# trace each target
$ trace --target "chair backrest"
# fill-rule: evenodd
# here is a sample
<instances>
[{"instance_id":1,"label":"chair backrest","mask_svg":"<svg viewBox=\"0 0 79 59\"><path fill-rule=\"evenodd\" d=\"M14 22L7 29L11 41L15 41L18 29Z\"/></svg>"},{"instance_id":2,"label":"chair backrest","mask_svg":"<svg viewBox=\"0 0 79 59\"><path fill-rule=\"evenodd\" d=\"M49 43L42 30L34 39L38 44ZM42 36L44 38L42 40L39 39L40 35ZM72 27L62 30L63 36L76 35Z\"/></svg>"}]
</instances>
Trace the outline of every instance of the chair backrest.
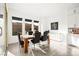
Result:
<instances>
[{"instance_id":1,"label":"chair backrest","mask_svg":"<svg viewBox=\"0 0 79 59\"><path fill-rule=\"evenodd\" d=\"M34 42L36 43L40 42L41 34L40 32L36 32L35 35Z\"/></svg>"},{"instance_id":2,"label":"chair backrest","mask_svg":"<svg viewBox=\"0 0 79 59\"><path fill-rule=\"evenodd\" d=\"M33 31L29 31L29 35L32 35L33 33Z\"/></svg>"},{"instance_id":3,"label":"chair backrest","mask_svg":"<svg viewBox=\"0 0 79 59\"><path fill-rule=\"evenodd\" d=\"M42 41L46 41L48 38L48 33L50 32L46 31L45 31L43 35L43 37Z\"/></svg>"},{"instance_id":4,"label":"chair backrest","mask_svg":"<svg viewBox=\"0 0 79 59\"><path fill-rule=\"evenodd\" d=\"M17 33L18 35L19 44L21 45L21 42L20 33Z\"/></svg>"}]
</instances>

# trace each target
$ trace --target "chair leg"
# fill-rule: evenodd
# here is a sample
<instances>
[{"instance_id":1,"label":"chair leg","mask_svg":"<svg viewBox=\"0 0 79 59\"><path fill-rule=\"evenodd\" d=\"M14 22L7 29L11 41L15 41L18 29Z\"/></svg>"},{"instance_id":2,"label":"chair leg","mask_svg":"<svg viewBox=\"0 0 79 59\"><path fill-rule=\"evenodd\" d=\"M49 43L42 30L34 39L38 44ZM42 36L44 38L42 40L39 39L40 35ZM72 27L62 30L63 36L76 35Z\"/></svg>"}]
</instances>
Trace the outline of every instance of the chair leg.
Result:
<instances>
[{"instance_id":1,"label":"chair leg","mask_svg":"<svg viewBox=\"0 0 79 59\"><path fill-rule=\"evenodd\" d=\"M46 54L46 52L40 48L41 47L36 46L39 50L45 54Z\"/></svg>"},{"instance_id":2,"label":"chair leg","mask_svg":"<svg viewBox=\"0 0 79 59\"><path fill-rule=\"evenodd\" d=\"M28 53L28 57L31 53L32 55L33 57L34 55L32 48L33 44L32 45L31 41L29 41L29 46Z\"/></svg>"},{"instance_id":3,"label":"chair leg","mask_svg":"<svg viewBox=\"0 0 79 59\"><path fill-rule=\"evenodd\" d=\"M34 51L35 49L35 43L34 45Z\"/></svg>"},{"instance_id":4,"label":"chair leg","mask_svg":"<svg viewBox=\"0 0 79 59\"><path fill-rule=\"evenodd\" d=\"M28 54L29 56L31 52L33 57L34 55L34 54L31 48L29 48Z\"/></svg>"},{"instance_id":5,"label":"chair leg","mask_svg":"<svg viewBox=\"0 0 79 59\"><path fill-rule=\"evenodd\" d=\"M38 49L45 54L47 53L39 47Z\"/></svg>"},{"instance_id":6,"label":"chair leg","mask_svg":"<svg viewBox=\"0 0 79 59\"><path fill-rule=\"evenodd\" d=\"M39 41L39 47L41 45Z\"/></svg>"},{"instance_id":7,"label":"chair leg","mask_svg":"<svg viewBox=\"0 0 79 59\"><path fill-rule=\"evenodd\" d=\"M32 56L34 56L34 54L32 50L31 48Z\"/></svg>"},{"instance_id":8,"label":"chair leg","mask_svg":"<svg viewBox=\"0 0 79 59\"><path fill-rule=\"evenodd\" d=\"M17 52L20 57L21 51L21 46L19 44Z\"/></svg>"}]
</instances>

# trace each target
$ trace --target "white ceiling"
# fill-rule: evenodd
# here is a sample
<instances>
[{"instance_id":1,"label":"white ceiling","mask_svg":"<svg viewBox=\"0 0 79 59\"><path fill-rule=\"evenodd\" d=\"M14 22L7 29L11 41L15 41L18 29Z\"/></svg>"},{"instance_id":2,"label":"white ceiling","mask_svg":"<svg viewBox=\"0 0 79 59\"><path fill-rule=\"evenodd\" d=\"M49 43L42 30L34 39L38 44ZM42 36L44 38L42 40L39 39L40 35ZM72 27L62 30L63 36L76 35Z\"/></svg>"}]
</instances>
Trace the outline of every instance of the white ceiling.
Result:
<instances>
[{"instance_id":1,"label":"white ceiling","mask_svg":"<svg viewBox=\"0 0 79 59\"><path fill-rule=\"evenodd\" d=\"M79 6L79 3L10 3L7 5L11 7L9 8L15 8L16 9L21 8L19 9L23 8L32 7L37 7L35 6L40 7L57 7L55 6L62 7L67 7L65 8L75 7Z\"/></svg>"},{"instance_id":2,"label":"white ceiling","mask_svg":"<svg viewBox=\"0 0 79 59\"><path fill-rule=\"evenodd\" d=\"M49 16L54 15L57 14L55 15L59 14L63 14L62 13L67 11L65 10L72 8L79 7L79 4L75 3L10 3L6 5L9 7L9 10L14 11L14 10L22 13L27 15L40 16Z\"/></svg>"}]
</instances>

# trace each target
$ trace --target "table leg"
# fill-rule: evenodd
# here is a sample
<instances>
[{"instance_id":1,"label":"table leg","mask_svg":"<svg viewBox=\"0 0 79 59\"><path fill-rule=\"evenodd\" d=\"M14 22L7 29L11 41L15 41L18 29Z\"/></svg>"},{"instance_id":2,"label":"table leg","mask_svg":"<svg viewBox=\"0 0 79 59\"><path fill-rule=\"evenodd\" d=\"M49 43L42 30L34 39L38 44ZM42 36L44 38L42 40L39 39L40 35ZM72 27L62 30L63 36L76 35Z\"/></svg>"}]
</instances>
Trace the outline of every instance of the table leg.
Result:
<instances>
[{"instance_id":1,"label":"table leg","mask_svg":"<svg viewBox=\"0 0 79 59\"><path fill-rule=\"evenodd\" d=\"M24 51L25 53L28 52L28 45L29 47L28 39L24 39Z\"/></svg>"},{"instance_id":2,"label":"table leg","mask_svg":"<svg viewBox=\"0 0 79 59\"><path fill-rule=\"evenodd\" d=\"M48 45L50 48L50 36L48 36Z\"/></svg>"}]
</instances>

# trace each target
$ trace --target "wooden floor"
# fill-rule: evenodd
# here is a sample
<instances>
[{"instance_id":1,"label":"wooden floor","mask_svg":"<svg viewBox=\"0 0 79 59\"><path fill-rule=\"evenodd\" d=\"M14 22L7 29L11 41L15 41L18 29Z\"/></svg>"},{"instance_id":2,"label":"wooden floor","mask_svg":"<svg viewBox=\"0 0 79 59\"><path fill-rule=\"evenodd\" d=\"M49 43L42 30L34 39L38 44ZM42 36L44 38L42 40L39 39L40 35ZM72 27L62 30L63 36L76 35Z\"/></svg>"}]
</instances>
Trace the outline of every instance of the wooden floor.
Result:
<instances>
[{"instance_id":1,"label":"wooden floor","mask_svg":"<svg viewBox=\"0 0 79 59\"><path fill-rule=\"evenodd\" d=\"M4 50L4 45L0 45L0 56L4 56L5 51Z\"/></svg>"},{"instance_id":2,"label":"wooden floor","mask_svg":"<svg viewBox=\"0 0 79 59\"><path fill-rule=\"evenodd\" d=\"M46 54L42 53L40 50L36 49L34 50L33 48L32 51L33 51L35 56L79 56L79 48L73 45L68 45L64 42L60 41L51 40L50 48L48 50L48 45L46 44L41 45L40 48L46 52ZM17 43L13 43L15 44L10 44L8 47L8 51L12 53L13 55L17 56L32 56L32 53L31 53L28 55L28 53L24 53L23 49L21 47L21 50L19 48ZM20 50L20 52L18 51Z\"/></svg>"},{"instance_id":3,"label":"wooden floor","mask_svg":"<svg viewBox=\"0 0 79 59\"><path fill-rule=\"evenodd\" d=\"M39 49L32 49L33 52L35 56L62 56L63 55L63 56L66 55L66 53L62 53L61 51L59 51L56 49L57 47L55 47L55 44L52 43L50 46L50 49L47 44L40 45L40 48L46 52L46 54L42 53ZM23 49L21 48L20 52L19 51L18 43L11 44L8 46L8 51L9 51L15 55L18 56L20 55L20 56L28 56L28 53L24 53ZM31 52L29 56L32 56L32 53ZM62 48L58 50L64 49L65 50L64 48ZM52 41L51 41L52 42ZM53 42L54 42L54 41ZM61 45L60 45L61 46ZM60 52L61 52L61 53Z\"/></svg>"}]
</instances>

